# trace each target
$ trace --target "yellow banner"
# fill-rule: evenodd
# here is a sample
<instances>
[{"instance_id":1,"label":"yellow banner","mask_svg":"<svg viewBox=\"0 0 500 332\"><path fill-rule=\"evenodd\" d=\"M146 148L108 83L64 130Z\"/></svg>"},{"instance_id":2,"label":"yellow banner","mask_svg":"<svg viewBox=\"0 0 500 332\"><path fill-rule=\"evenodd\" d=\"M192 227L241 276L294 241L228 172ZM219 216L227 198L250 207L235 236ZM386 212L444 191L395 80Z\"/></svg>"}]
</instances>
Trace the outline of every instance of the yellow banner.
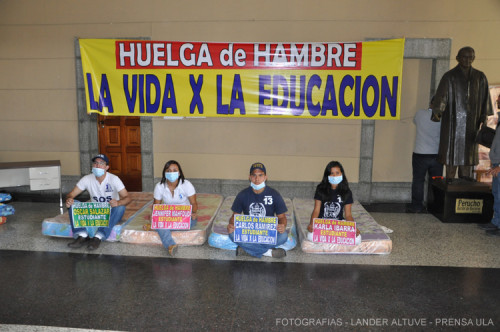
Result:
<instances>
[{"instance_id":1,"label":"yellow banner","mask_svg":"<svg viewBox=\"0 0 500 332\"><path fill-rule=\"evenodd\" d=\"M97 39L80 39L80 46L88 112L111 116L224 117L265 117L399 120L400 108L404 39L363 42L321 43L224 43Z\"/></svg>"}]
</instances>

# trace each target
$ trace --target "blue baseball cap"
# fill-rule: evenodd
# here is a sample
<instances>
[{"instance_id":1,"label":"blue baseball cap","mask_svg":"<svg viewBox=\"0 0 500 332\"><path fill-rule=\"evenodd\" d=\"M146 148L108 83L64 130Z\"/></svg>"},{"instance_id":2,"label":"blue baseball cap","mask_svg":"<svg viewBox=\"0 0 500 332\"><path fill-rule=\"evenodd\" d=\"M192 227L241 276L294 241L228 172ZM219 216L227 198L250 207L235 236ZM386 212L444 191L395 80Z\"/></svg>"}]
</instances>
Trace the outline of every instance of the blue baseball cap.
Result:
<instances>
[{"instance_id":1,"label":"blue baseball cap","mask_svg":"<svg viewBox=\"0 0 500 332\"><path fill-rule=\"evenodd\" d=\"M92 162L96 162L94 161L99 158L105 161L108 166L109 164L109 160L107 156L103 154L99 154L97 155L92 158Z\"/></svg>"},{"instance_id":2,"label":"blue baseball cap","mask_svg":"<svg viewBox=\"0 0 500 332\"><path fill-rule=\"evenodd\" d=\"M255 169L259 169L263 171L265 175L266 173L266 169L263 163L259 162L255 162L257 163L253 163L250 168L250 174L252 174L252 173Z\"/></svg>"}]
</instances>

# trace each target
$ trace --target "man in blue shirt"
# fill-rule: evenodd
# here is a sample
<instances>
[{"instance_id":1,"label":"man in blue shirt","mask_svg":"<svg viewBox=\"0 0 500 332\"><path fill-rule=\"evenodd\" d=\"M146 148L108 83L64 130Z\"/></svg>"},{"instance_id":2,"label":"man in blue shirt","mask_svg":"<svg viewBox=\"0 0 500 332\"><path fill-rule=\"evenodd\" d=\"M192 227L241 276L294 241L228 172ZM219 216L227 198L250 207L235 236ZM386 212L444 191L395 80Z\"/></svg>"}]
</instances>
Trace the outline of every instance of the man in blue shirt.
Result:
<instances>
[{"instance_id":1,"label":"man in blue shirt","mask_svg":"<svg viewBox=\"0 0 500 332\"><path fill-rule=\"evenodd\" d=\"M286 216L287 208L281 195L275 190L266 186L265 181L267 180L266 169L262 163L258 162L251 165L249 178L250 182L250 186L242 191L236 196L231 209L234 212L230 219L227 227L230 239L234 242L234 215L239 214L262 217L272 217L276 216L278 218L277 233L277 241L276 245L249 243L237 243L236 256L240 255L245 252L254 257L268 256L276 258L281 258L286 256L286 250L277 247L285 243L288 237L286 230L287 220Z\"/></svg>"}]
</instances>

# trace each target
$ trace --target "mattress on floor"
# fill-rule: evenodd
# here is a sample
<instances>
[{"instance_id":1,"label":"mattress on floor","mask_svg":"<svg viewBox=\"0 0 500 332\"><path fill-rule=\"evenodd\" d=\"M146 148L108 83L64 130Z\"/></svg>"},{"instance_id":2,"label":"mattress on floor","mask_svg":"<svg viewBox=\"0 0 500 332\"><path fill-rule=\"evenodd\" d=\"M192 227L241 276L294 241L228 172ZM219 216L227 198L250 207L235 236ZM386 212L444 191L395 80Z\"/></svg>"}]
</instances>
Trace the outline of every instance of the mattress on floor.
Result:
<instances>
[{"instance_id":1,"label":"mattress on floor","mask_svg":"<svg viewBox=\"0 0 500 332\"><path fill-rule=\"evenodd\" d=\"M123 225L139 211L149 202L152 202L153 198L153 193L149 192L129 192L129 194L131 201L126 207L124 215L119 223L113 227L112 232L106 241L118 241ZM42 234L47 236L64 237L72 238L73 235L67 210L64 214L60 214L54 217L44 219L42 223Z\"/></svg>"},{"instance_id":2,"label":"mattress on floor","mask_svg":"<svg viewBox=\"0 0 500 332\"><path fill-rule=\"evenodd\" d=\"M304 252L318 254L389 254L392 250L392 241L379 225L363 207L357 200L352 204L352 215L361 234L362 240L361 244L352 246L346 245L319 243L315 243L307 240L307 229L314 206L314 199L308 199L294 198L293 203L297 226L297 232L301 241L301 247Z\"/></svg>"},{"instance_id":3,"label":"mattress on floor","mask_svg":"<svg viewBox=\"0 0 500 332\"><path fill-rule=\"evenodd\" d=\"M228 236L227 227L230 218L233 213L231 209L235 196L229 196L223 202L216 216L212 226L212 231L209 237L208 242L210 246L222 249L231 250L236 250L237 246ZM279 247L289 251L297 245L297 236L294 219L293 205L291 200L288 198L284 198L284 200L288 210L286 214L287 222L286 232L288 233L288 241Z\"/></svg>"},{"instance_id":4,"label":"mattress on floor","mask_svg":"<svg viewBox=\"0 0 500 332\"><path fill-rule=\"evenodd\" d=\"M197 214L198 218L196 226L192 229L183 231L172 231L172 236L175 242L179 245L201 245L207 240L207 232L210 228L217 212L222 203L223 199L221 195L215 194L199 193L195 196L197 197L198 209ZM152 201L143 206L145 207L126 222L121 231L120 238L120 242L140 244L161 244L161 241L156 230L146 231L143 230L143 224L151 223L152 205Z\"/></svg>"}]
</instances>

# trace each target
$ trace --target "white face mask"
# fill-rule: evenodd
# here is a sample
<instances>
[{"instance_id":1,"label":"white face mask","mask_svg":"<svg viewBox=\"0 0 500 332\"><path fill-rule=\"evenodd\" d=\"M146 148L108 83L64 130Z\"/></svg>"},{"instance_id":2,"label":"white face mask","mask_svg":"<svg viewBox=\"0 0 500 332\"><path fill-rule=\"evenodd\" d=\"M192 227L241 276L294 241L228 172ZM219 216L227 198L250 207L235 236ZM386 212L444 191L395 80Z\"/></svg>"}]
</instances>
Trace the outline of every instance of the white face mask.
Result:
<instances>
[{"instance_id":1,"label":"white face mask","mask_svg":"<svg viewBox=\"0 0 500 332\"><path fill-rule=\"evenodd\" d=\"M170 182L172 183L176 181L179 177L179 172L166 172L165 175L166 179Z\"/></svg>"},{"instance_id":2,"label":"white face mask","mask_svg":"<svg viewBox=\"0 0 500 332\"><path fill-rule=\"evenodd\" d=\"M250 186L255 190L259 190L265 187L265 182L264 180L261 184L257 185L252 182L250 182Z\"/></svg>"},{"instance_id":3,"label":"white face mask","mask_svg":"<svg viewBox=\"0 0 500 332\"><path fill-rule=\"evenodd\" d=\"M339 176L328 176L328 179L331 184L336 185L343 181L343 176L341 175Z\"/></svg>"},{"instance_id":4,"label":"white face mask","mask_svg":"<svg viewBox=\"0 0 500 332\"><path fill-rule=\"evenodd\" d=\"M102 177L100 176L104 175L105 171L104 169L100 168L93 167L92 169L92 173L97 177Z\"/></svg>"}]
</instances>

